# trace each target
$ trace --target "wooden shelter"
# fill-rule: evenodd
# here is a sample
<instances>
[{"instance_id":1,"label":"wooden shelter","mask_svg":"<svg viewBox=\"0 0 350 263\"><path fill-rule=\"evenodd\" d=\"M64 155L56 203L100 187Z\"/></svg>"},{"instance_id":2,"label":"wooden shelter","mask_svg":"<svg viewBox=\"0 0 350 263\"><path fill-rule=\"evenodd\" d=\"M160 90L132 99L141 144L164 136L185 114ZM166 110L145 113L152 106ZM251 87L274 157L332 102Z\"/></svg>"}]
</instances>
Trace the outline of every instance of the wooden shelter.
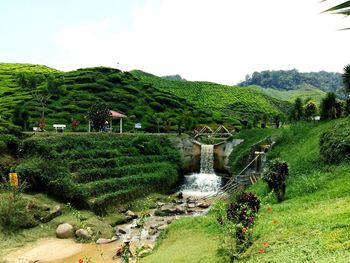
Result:
<instances>
[{"instance_id":1,"label":"wooden shelter","mask_svg":"<svg viewBox=\"0 0 350 263\"><path fill-rule=\"evenodd\" d=\"M123 126L123 122L122 119L126 117L127 117L127 116L115 111L111 110L110 111L110 125L109 130L112 131L112 125L113 119L119 119L120 125L120 135L123 131L122 126Z\"/></svg>"}]
</instances>

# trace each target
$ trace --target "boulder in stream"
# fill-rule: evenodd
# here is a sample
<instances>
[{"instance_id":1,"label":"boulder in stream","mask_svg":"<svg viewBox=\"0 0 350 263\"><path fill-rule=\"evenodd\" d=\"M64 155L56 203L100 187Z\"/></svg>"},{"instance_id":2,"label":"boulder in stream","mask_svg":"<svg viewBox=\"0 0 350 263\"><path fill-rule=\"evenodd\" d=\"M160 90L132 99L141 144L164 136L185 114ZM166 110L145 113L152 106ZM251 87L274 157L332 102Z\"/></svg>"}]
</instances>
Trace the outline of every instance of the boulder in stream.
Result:
<instances>
[{"instance_id":1,"label":"boulder in stream","mask_svg":"<svg viewBox=\"0 0 350 263\"><path fill-rule=\"evenodd\" d=\"M56 230L56 234L57 238L71 238L75 236L74 227L71 225L67 223L64 223L59 225Z\"/></svg>"}]
</instances>

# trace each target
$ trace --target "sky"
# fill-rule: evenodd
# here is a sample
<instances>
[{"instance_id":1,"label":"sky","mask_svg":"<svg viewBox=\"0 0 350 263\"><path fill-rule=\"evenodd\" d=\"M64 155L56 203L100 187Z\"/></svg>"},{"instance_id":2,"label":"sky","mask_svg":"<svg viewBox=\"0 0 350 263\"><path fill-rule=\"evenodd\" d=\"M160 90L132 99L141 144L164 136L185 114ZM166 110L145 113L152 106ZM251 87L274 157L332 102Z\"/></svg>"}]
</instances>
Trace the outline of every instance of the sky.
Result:
<instances>
[{"instance_id":1,"label":"sky","mask_svg":"<svg viewBox=\"0 0 350 263\"><path fill-rule=\"evenodd\" d=\"M302 72L322 71L342 72L344 66L350 63L350 30L339 30L350 26L350 18L321 12L329 7L341 2L343 0L329 0L323 3L318 0L88 0L0 0L0 62L41 64L65 71L94 66L108 66L127 71L134 69L139 69L159 76L179 74L188 80L201 80L233 85L245 79L246 75L256 71L297 69Z\"/></svg>"}]
</instances>

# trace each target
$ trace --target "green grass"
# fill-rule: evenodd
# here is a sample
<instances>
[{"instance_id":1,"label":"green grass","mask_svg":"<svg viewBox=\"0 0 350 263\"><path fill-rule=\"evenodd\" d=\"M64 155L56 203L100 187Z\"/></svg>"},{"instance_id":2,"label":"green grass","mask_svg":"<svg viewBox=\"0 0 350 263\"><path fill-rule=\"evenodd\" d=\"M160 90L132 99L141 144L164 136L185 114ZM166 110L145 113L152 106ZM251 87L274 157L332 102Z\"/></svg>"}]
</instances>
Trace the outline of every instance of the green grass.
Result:
<instances>
[{"instance_id":1,"label":"green grass","mask_svg":"<svg viewBox=\"0 0 350 263\"><path fill-rule=\"evenodd\" d=\"M218 244L218 240L215 236L217 232L217 225L210 220L210 218L198 218L186 218L172 223L166 231L160 246L152 255L140 260L141 263L160 263L167 262L178 263L189 262L194 263L201 262L205 262L209 263L216 262L216 248Z\"/></svg>"},{"instance_id":2,"label":"green grass","mask_svg":"<svg viewBox=\"0 0 350 263\"><path fill-rule=\"evenodd\" d=\"M269 88L262 88L257 86L256 89L261 92L265 93L267 95L280 100L284 101L288 101L292 103L298 98L300 98L304 101L310 98L315 101L319 106L321 101L326 95L326 92L323 91L310 85L306 84L296 89L290 90L281 90Z\"/></svg>"},{"instance_id":3,"label":"green grass","mask_svg":"<svg viewBox=\"0 0 350 263\"><path fill-rule=\"evenodd\" d=\"M350 259L350 197L349 193L350 185L350 164L330 165L323 162L320 156L319 147L319 138L322 132L333 127L338 123L347 120L337 120L318 124L308 123L301 123L284 129L275 147L269 153L269 158L278 157L286 160L290 165L290 173L287 182L286 200L281 203L277 203L274 196L268 193L266 185L261 181L247 189L258 194L263 202L254 230L254 243L241 257L237 262L291 262L320 262L324 263L333 262L347 263ZM161 242L159 248L153 255L151 259L171 257L175 253L167 248L184 240L194 238L190 235L177 236L175 232L169 232L165 240ZM217 257L215 248L200 248L198 255L205 253L214 262ZM174 257L181 258L192 253L190 248L183 246ZM183 222L179 229L195 228L200 222ZM208 242L208 238L200 236L195 241L197 246L202 247ZM210 239L219 237L214 231ZM271 212L267 212L267 207L271 207ZM259 252L261 248L265 249L264 253ZM166 243L168 238L172 242ZM267 247L262 244L268 242ZM170 260L166 262L178 262Z\"/></svg>"},{"instance_id":4,"label":"green grass","mask_svg":"<svg viewBox=\"0 0 350 263\"><path fill-rule=\"evenodd\" d=\"M270 136L274 139L279 134L282 132L282 129L278 129L270 128L262 129L254 128L256 129L243 130L239 132L234 134L231 139L243 139L244 141L235 147L229 158L230 170L231 174L236 175L240 172L249 161L250 154L252 150L252 146Z\"/></svg>"},{"instance_id":5,"label":"green grass","mask_svg":"<svg viewBox=\"0 0 350 263\"><path fill-rule=\"evenodd\" d=\"M39 193L32 193L28 194L23 194L25 198L34 202L37 203L45 204L51 207L56 205L60 205L62 209L62 215L49 222L30 229L25 229L14 232L6 231L0 228L0 260L9 251L13 251L30 243L35 241L40 238L54 237L53 236L58 225L62 223L69 223L76 227L79 223L78 220L73 215L71 211L66 207L64 203L59 202L45 194ZM122 215L115 213L106 217L98 217L93 212L85 210L80 210L84 223L87 227L91 227L94 232L99 234L97 237L109 238L113 236L114 231L110 224L113 220L120 220Z\"/></svg>"}]
</instances>

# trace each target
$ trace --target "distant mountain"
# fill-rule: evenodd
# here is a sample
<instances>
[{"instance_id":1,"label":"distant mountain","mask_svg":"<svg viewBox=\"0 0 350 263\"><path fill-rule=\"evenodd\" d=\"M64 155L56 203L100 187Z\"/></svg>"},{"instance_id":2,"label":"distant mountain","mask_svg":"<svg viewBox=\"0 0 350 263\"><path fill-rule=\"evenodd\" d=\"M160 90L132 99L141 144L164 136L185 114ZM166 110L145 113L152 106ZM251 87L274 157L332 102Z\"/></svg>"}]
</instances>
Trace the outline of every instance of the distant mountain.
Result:
<instances>
[{"instance_id":1,"label":"distant mountain","mask_svg":"<svg viewBox=\"0 0 350 263\"><path fill-rule=\"evenodd\" d=\"M242 86L246 86L255 85L259 86L263 88L271 88L281 90L295 90L306 87L319 89L325 92L334 92L340 97L344 97L343 91L342 74L338 73L322 71L316 72L302 73L295 69L291 70L267 71L258 72L254 72L251 76L247 75L245 80L238 85Z\"/></svg>"},{"instance_id":2,"label":"distant mountain","mask_svg":"<svg viewBox=\"0 0 350 263\"><path fill-rule=\"evenodd\" d=\"M169 80L176 80L181 81L185 81L187 80L183 78L178 74L174 75L162 76L162 78Z\"/></svg>"}]
</instances>

